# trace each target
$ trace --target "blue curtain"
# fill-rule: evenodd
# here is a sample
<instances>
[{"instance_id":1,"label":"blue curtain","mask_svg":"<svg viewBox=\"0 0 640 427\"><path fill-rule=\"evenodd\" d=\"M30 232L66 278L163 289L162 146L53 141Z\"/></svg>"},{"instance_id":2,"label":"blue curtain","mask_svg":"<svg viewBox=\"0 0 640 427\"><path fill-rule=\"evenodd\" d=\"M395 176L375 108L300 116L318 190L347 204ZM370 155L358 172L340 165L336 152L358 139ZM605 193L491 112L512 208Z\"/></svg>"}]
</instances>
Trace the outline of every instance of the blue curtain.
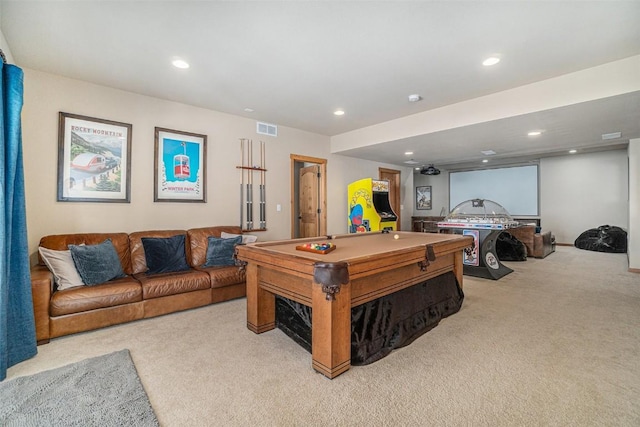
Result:
<instances>
[{"instance_id":1,"label":"blue curtain","mask_svg":"<svg viewBox=\"0 0 640 427\"><path fill-rule=\"evenodd\" d=\"M8 368L37 354L35 332L35 325L32 302L26 221L21 132L21 111L23 103L23 71L18 67L0 62L2 69L2 83L0 89L0 95L2 102L0 113L0 198L0 381L5 379Z\"/></svg>"}]
</instances>

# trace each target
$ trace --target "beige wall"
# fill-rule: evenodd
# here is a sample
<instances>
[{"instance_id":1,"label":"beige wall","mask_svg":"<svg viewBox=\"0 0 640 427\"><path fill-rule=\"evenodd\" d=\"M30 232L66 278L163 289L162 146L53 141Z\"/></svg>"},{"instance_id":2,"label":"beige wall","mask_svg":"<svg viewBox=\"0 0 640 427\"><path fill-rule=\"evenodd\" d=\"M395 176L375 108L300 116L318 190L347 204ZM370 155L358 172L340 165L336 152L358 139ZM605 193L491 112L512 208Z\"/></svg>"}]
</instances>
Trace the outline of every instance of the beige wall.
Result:
<instances>
[{"instance_id":1,"label":"beige wall","mask_svg":"<svg viewBox=\"0 0 640 427\"><path fill-rule=\"evenodd\" d=\"M449 214L449 173L445 170L441 170L441 175L428 176L417 173L414 176L415 186L432 186L432 210L420 210L416 209L415 194L414 194L412 203L414 215L417 216L440 216L440 215L444 207L444 215Z\"/></svg>"},{"instance_id":2,"label":"beige wall","mask_svg":"<svg viewBox=\"0 0 640 427\"><path fill-rule=\"evenodd\" d=\"M607 224L619 226L628 230L630 224L629 211L629 181L633 182L629 169L626 150L613 150L595 153L570 155L540 159L539 179L540 215L543 229L552 230L558 243L573 244L576 238L585 230ZM449 194L448 172L443 170L439 176L424 176L416 173L414 185L431 185L432 189L434 209L432 211L414 210L414 215L439 215L441 206L445 206L448 213Z\"/></svg>"},{"instance_id":3,"label":"beige wall","mask_svg":"<svg viewBox=\"0 0 640 427\"><path fill-rule=\"evenodd\" d=\"M631 139L628 149L629 161L629 239L628 257L629 259L629 268L640 273L640 139Z\"/></svg>"},{"instance_id":4,"label":"beige wall","mask_svg":"<svg viewBox=\"0 0 640 427\"><path fill-rule=\"evenodd\" d=\"M10 49L6 41L2 32L0 30L0 47L5 55L6 58L8 63L14 63L14 60ZM1 11L0 9L0 13L1 15Z\"/></svg>"},{"instance_id":5,"label":"beige wall","mask_svg":"<svg viewBox=\"0 0 640 427\"><path fill-rule=\"evenodd\" d=\"M585 230L603 225L618 226L628 230L629 225L628 206L628 163L626 150L614 150L605 152L546 158L540 160L540 208L543 228L554 231L558 243L573 244L576 238Z\"/></svg>"},{"instance_id":6,"label":"beige wall","mask_svg":"<svg viewBox=\"0 0 640 427\"><path fill-rule=\"evenodd\" d=\"M349 183L368 177L379 178L378 168L382 167L401 171L401 212L396 212L401 218L401 224L402 230L411 231L412 202L411 197L413 189L413 178L412 169L400 167L393 165L364 161L344 156L332 155L329 162L330 167L328 189L329 216L328 221L329 226L328 234L346 233L348 221L348 202L347 187ZM334 209L335 205L341 208Z\"/></svg>"},{"instance_id":7,"label":"beige wall","mask_svg":"<svg viewBox=\"0 0 640 427\"><path fill-rule=\"evenodd\" d=\"M290 238L290 153L328 159L328 233L335 234L346 232L347 201L346 187L349 182L369 176L378 177L378 167L403 168L329 154L329 137L280 126L276 138L256 134L255 120L144 96L28 69L25 69L25 101L22 118L27 217L30 253L35 253L40 236L57 233L134 231L150 229L187 228L214 225L239 225L240 196L239 191L240 138L252 138L257 151L257 141L264 140L266 145L267 231L257 233L261 240ZM58 115L60 111L132 124L131 203L118 203L57 202ZM207 152L207 203L153 203L154 130L156 126L208 135ZM404 168L403 179L412 187L410 169ZM276 204L282 205L282 211L276 212ZM409 222L410 210L405 210Z\"/></svg>"}]
</instances>

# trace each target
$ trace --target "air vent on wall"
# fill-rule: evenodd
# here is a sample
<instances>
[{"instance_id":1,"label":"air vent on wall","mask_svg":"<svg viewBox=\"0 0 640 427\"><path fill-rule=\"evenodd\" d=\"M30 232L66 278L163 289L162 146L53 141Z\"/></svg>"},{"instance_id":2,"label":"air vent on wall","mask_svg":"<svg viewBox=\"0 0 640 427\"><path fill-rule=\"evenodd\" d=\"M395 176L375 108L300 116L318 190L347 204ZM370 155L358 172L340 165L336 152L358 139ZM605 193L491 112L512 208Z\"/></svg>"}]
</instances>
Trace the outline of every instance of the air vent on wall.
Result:
<instances>
[{"instance_id":1,"label":"air vent on wall","mask_svg":"<svg viewBox=\"0 0 640 427\"><path fill-rule=\"evenodd\" d=\"M277 126L275 125L262 122L257 122L257 133L260 134L267 135L275 137L277 136Z\"/></svg>"}]
</instances>

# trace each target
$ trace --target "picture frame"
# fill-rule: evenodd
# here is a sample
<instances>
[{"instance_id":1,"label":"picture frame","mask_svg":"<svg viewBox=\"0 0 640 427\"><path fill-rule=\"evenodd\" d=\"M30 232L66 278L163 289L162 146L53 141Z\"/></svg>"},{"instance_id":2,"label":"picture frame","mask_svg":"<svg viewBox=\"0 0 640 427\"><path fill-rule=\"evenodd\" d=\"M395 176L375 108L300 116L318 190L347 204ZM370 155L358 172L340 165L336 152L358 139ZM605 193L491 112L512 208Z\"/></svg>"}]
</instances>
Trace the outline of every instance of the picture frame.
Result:
<instances>
[{"instance_id":1,"label":"picture frame","mask_svg":"<svg viewBox=\"0 0 640 427\"><path fill-rule=\"evenodd\" d=\"M105 202L130 203L132 124L63 112L59 112L57 200L63 202Z\"/></svg>"},{"instance_id":2,"label":"picture frame","mask_svg":"<svg viewBox=\"0 0 640 427\"><path fill-rule=\"evenodd\" d=\"M474 239L473 244L463 250L463 265L479 266L479 255L480 251L479 242L480 237L479 234L479 230L473 230L463 229L462 234L466 236L472 236Z\"/></svg>"},{"instance_id":3,"label":"picture frame","mask_svg":"<svg viewBox=\"0 0 640 427\"><path fill-rule=\"evenodd\" d=\"M417 186L416 189L416 209L421 210L432 210L432 186Z\"/></svg>"},{"instance_id":4,"label":"picture frame","mask_svg":"<svg viewBox=\"0 0 640 427\"><path fill-rule=\"evenodd\" d=\"M206 135L163 128L155 126L154 169L154 202L206 202L206 147L207 139Z\"/></svg>"}]
</instances>

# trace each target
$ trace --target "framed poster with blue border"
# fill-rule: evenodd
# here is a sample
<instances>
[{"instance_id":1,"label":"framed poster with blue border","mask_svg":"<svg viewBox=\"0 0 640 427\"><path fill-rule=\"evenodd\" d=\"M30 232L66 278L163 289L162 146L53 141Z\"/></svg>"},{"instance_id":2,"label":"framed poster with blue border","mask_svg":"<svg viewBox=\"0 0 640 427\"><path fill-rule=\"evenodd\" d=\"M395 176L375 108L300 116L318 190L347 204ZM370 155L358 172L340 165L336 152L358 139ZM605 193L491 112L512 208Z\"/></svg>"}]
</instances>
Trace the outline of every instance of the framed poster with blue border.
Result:
<instances>
[{"instance_id":1,"label":"framed poster with blue border","mask_svg":"<svg viewBox=\"0 0 640 427\"><path fill-rule=\"evenodd\" d=\"M156 127L155 132L154 165L154 202L206 202L206 149L207 135L197 134Z\"/></svg>"}]
</instances>

